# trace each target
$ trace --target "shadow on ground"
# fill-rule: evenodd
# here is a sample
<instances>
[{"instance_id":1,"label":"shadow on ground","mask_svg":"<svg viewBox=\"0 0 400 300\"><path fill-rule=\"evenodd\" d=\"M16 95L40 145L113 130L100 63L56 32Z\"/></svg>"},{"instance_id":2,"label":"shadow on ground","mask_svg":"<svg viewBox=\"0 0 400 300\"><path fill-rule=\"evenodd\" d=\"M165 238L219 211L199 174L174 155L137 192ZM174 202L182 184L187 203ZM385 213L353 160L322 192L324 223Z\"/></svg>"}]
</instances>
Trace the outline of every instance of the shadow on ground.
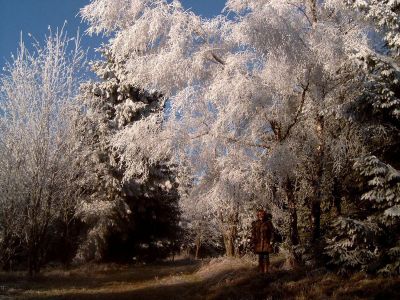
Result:
<instances>
[{"instance_id":1,"label":"shadow on ground","mask_svg":"<svg viewBox=\"0 0 400 300\"><path fill-rule=\"evenodd\" d=\"M180 283L166 286L146 287L135 290L121 291L108 291L96 293L75 293L62 296L46 296L38 298L33 297L28 299L98 299L102 300L123 299L136 299L140 300L167 299L205 299L201 283Z\"/></svg>"},{"instance_id":2,"label":"shadow on ground","mask_svg":"<svg viewBox=\"0 0 400 300\"><path fill-rule=\"evenodd\" d=\"M304 269L285 271L280 268L281 263L276 259L275 269L269 274L265 276L258 274L255 267L251 262L238 259L230 259L224 258L203 262L186 260L146 266L131 266L97 265L87 266L68 271L52 270L47 271L40 277L33 280L29 280L20 274L8 275L0 273L0 284L3 288L0 292L0 299L103 299L107 300L118 299L136 299L140 300L159 299L198 299L221 300L236 299L240 300L279 299L400 299L400 278L389 278L369 277L364 274L357 274L347 278L343 278L323 270L308 271Z\"/></svg>"},{"instance_id":3,"label":"shadow on ground","mask_svg":"<svg viewBox=\"0 0 400 300\"><path fill-rule=\"evenodd\" d=\"M236 299L245 300L304 299L334 299L338 300L347 299L359 299L394 300L400 299L400 278L369 277L364 274L357 274L348 278L344 278L330 272L313 274L305 270L287 271L278 270L270 274L262 276L253 272L229 284L222 286L215 290L213 294L209 294L209 299L217 300Z\"/></svg>"}]
</instances>

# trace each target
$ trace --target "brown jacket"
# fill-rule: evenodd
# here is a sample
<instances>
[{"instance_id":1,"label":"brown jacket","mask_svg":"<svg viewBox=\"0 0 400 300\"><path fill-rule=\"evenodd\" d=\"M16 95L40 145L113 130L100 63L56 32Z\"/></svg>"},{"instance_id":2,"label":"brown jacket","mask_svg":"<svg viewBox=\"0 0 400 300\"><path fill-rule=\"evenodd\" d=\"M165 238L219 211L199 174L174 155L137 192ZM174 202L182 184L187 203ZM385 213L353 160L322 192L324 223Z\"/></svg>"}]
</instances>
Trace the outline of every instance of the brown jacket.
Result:
<instances>
[{"instance_id":1,"label":"brown jacket","mask_svg":"<svg viewBox=\"0 0 400 300\"><path fill-rule=\"evenodd\" d=\"M264 221L257 220L252 223L252 241L253 249L255 253L269 253L273 252L272 250L271 241L273 233L273 227L272 222L268 220Z\"/></svg>"}]
</instances>

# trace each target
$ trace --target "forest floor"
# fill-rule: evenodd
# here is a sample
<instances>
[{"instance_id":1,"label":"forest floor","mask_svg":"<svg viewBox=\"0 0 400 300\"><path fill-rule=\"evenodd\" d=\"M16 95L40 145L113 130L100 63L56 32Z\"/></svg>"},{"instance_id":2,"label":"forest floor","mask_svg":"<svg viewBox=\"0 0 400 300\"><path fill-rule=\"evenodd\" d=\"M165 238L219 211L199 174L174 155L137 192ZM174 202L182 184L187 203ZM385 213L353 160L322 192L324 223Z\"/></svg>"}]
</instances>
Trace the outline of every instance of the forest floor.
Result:
<instances>
[{"instance_id":1,"label":"forest floor","mask_svg":"<svg viewBox=\"0 0 400 300\"><path fill-rule=\"evenodd\" d=\"M248 259L236 259L220 258L200 261L182 260L150 265L123 266L117 265L89 265L68 270L46 269L37 278L31 279L22 273L0 273L0 299L136 299L140 300L155 299L247 299L392 299L400 299L400 278L391 278L369 277L363 274L356 274L349 278L343 278L323 270L308 271L303 269L287 271L282 269L283 258L275 255L272 259L272 270L267 276L258 274L254 262Z\"/></svg>"}]
</instances>

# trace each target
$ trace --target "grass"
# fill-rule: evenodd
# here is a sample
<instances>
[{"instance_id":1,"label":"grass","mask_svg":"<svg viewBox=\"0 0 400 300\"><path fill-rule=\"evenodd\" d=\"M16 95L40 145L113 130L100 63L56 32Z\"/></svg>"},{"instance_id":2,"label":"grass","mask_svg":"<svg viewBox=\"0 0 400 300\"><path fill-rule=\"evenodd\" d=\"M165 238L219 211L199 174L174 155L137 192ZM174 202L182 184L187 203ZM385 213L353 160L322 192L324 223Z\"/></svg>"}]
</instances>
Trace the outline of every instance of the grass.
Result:
<instances>
[{"instance_id":1,"label":"grass","mask_svg":"<svg viewBox=\"0 0 400 300\"><path fill-rule=\"evenodd\" d=\"M343 278L323 270L308 271L304 269L292 271L282 269L283 258L275 255L272 259L272 272L265 276L258 274L254 261L249 258L241 259L218 258L205 261L197 261L183 260L150 265L125 266L117 265L87 265L69 270L51 269L44 270L38 278L30 279L22 273L0 273L0 299L141 299L213 299L329 299L400 299L400 278L391 278L369 277L364 274L356 274L349 278Z\"/></svg>"}]
</instances>

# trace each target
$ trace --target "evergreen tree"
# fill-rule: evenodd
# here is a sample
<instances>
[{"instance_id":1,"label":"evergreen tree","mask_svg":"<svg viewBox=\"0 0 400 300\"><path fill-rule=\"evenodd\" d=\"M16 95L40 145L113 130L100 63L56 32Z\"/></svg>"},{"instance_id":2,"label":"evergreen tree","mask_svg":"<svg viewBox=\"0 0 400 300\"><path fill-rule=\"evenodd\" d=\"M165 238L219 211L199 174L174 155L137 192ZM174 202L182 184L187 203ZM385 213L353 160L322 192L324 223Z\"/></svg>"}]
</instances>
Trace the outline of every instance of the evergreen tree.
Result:
<instances>
[{"instance_id":1,"label":"evergreen tree","mask_svg":"<svg viewBox=\"0 0 400 300\"><path fill-rule=\"evenodd\" d=\"M157 132L161 131L165 99L157 93L149 93L124 81L125 72L122 62L118 62L109 47L105 46L101 51L104 59L93 63L91 67L100 80L99 82L90 82L82 86L82 97L85 107L81 121L81 137L82 169L86 171L82 179L82 186L85 197L80 207L79 213L86 225L86 237L79 250L76 259L85 260L93 259L128 260L142 251L140 247L146 248L148 253L153 249L152 258L166 254L176 238L179 217L178 200L178 186L176 172L173 166L168 164L167 157L155 157L147 147L157 148L156 142L150 146L148 140L155 141Z\"/></svg>"},{"instance_id":2,"label":"evergreen tree","mask_svg":"<svg viewBox=\"0 0 400 300\"><path fill-rule=\"evenodd\" d=\"M399 172L396 168L400 167L398 156L400 149L399 139L400 135L400 93L399 84L400 76L398 62L399 56L399 35L398 31L400 24L399 11L400 5L395 1L348 1L350 6L364 13L366 19L372 21L376 28L382 35L386 43L375 53L361 52L356 55L355 59L362 85L359 97L349 107L346 113L352 116L351 126L357 128L365 150L364 155L354 156L353 181L358 191L346 202L353 208L333 223L334 235L328 242L327 253L332 258L331 262L339 266L344 273L350 269L361 269L388 274L399 274L400 259L399 255L398 234L400 223L398 207L399 203Z\"/></svg>"}]
</instances>

